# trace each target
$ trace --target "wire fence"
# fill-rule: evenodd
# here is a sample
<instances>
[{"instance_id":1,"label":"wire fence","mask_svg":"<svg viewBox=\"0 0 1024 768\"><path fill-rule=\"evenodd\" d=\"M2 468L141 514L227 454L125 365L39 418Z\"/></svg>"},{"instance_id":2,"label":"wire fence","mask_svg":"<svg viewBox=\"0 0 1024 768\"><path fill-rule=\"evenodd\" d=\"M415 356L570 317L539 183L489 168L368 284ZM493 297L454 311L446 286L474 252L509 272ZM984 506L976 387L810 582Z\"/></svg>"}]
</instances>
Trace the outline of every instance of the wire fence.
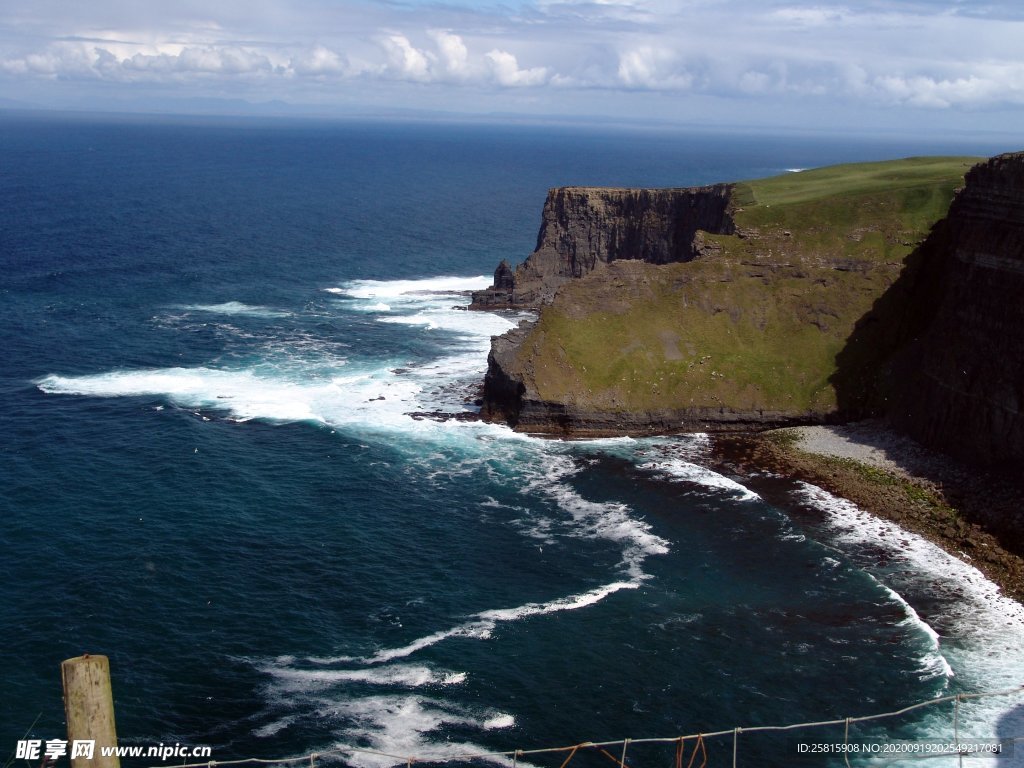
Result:
<instances>
[{"instance_id":1,"label":"wire fence","mask_svg":"<svg viewBox=\"0 0 1024 768\"><path fill-rule=\"evenodd\" d=\"M285 758L250 758L182 764L175 768L215 768L219 766L308 764L311 768L315 768L319 759L363 755L374 756L411 767L416 763L438 764L479 761L508 761L514 768L521 759L534 756L567 754L560 768L566 768L580 750L595 750L611 760L620 768L629 768L627 761L629 747L647 744L676 744L675 768L683 768L682 762L689 743L693 748L687 768L694 768L698 754L702 754L701 766L706 766L708 758L706 740L732 736L732 767L738 766L740 734L776 733L840 725L844 726L844 745L835 744L829 755L843 758L848 767L851 754L850 725L898 717L918 709L954 702L952 741L941 743L941 749L910 751L885 756L901 760L919 758L960 757L979 754L977 740L960 734L960 705L968 700L1024 694L1024 684L1016 688L978 693L964 693L925 700L891 712L821 721L768 726L735 727L730 729L666 737L624 739L596 742L584 742L566 746L457 754L438 754L402 755L366 748L347 746ZM985 751L994 758L999 756L994 749L1003 746L994 739L984 739L992 748ZM1024 734L1002 740L1014 743L1024 743ZM620 756L613 755L608 749L621 750ZM167 768L166 764L150 768Z\"/></svg>"}]
</instances>

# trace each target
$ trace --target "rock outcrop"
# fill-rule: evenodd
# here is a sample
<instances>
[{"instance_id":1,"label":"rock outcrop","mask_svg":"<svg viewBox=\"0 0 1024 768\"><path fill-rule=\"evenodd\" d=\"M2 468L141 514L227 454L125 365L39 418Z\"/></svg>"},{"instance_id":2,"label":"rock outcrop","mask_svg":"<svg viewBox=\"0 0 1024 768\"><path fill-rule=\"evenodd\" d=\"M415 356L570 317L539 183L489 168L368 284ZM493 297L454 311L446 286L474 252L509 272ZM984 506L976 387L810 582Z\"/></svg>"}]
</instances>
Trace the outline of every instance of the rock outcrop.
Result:
<instances>
[{"instance_id":1,"label":"rock outcrop","mask_svg":"<svg viewBox=\"0 0 1024 768\"><path fill-rule=\"evenodd\" d=\"M518 307L537 307L550 303L557 289L569 279L581 277L602 266L618 260L636 260L657 264L689 261L698 255L700 247L698 232L732 234L735 228L731 213L731 185L722 184L704 187L672 189L625 189L569 187L550 190L544 206L536 250L514 271L505 260L497 267L492 287L473 294L472 310Z\"/></svg>"},{"instance_id":2,"label":"rock outcrop","mask_svg":"<svg viewBox=\"0 0 1024 768\"><path fill-rule=\"evenodd\" d=\"M888 415L893 425L925 444L970 463L1001 466L1019 473L1024 469L1024 241L1024 153L999 156L973 168L965 177L965 186L953 202L928 269L932 273L911 296L911 300L934 310L925 330L898 355L891 384L893 402Z\"/></svg>"},{"instance_id":3,"label":"rock outcrop","mask_svg":"<svg viewBox=\"0 0 1024 768\"><path fill-rule=\"evenodd\" d=\"M518 269L500 264L491 290L476 294L476 307L541 306L537 321L493 340L480 414L524 431L574 435L643 434L687 431L736 430L862 418L894 403L881 377L897 351L932 318L909 310L907 296L930 312L936 248L947 230L941 222L966 171L977 162L971 158L913 158L909 160L826 169L753 182L688 190L553 190L547 198L537 251Z\"/></svg>"}]
</instances>

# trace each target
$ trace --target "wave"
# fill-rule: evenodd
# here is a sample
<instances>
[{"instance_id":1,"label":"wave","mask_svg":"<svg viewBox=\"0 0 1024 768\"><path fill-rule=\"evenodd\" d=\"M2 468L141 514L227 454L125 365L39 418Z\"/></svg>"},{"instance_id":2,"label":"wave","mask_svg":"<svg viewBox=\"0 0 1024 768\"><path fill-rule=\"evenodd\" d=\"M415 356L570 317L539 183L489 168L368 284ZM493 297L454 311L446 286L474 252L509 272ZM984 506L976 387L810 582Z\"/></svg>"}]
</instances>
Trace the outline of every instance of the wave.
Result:
<instances>
[{"instance_id":1,"label":"wave","mask_svg":"<svg viewBox=\"0 0 1024 768\"><path fill-rule=\"evenodd\" d=\"M372 768L406 763L410 755L430 755L441 762L459 755L487 753L488 749L476 744L429 737L434 733L450 727L467 727L485 731L513 727L514 721L511 715L491 710L476 711L454 705L449 702L412 695L398 696L376 696L329 702L331 714L346 724L343 735L349 746L358 746L374 750L381 754L358 752L346 757L346 761L361 768ZM494 757L490 761L504 764L512 762L504 758Z\"/></svg>"},{"instance_id":2,"label":"wave","mask_svg":"<svg viewBox=\"0 0 1024 768\"><path fill-rule=\"evenodd\" d=\"M485 289L493 282L490 277L481 275L476 277L444 276L416 279L380 281L376 280L359 280L347 281L339 287L325 288L325 292L364 299L398 298L412 294L451 294Z\"/></svg>"},{"instance_id":3,"label":"wave","mask_svg":"<svg viewBox=\"0 0 1024 768\"><path fill-rule=\"evenodd\" d=\"M434 669L425 665L397 665L375 668L347 669L300 669L290 665L268 664L261 667L262 671L270 675L281 690L299 693L307 693L344 684L359 683L380 686L394 686L410 688L459 685L466 680L466 673Z\"/></svg>"},{"instance_id":4,"label":"wave","mask_svg":"<svg viewBox=\"0 0 1024 768\"><path fill-rule=\"evenodd\" d=\"M1018 688L1024 663L1024 606L1002 595L999 588L969 563L956 558L917 534L906 531L894 523L869 514L852 503L810 484L801 483L797 494L801 501L826 514L825 525L833 544L881 583L886 594L905 608L904 625L917 627L932 650L922 657L922 675L955 675L951 681L960 692L980 692ZM994 730L1010 728L1014 734L1024 733L1024 717L1019 700L977 699L960 705L961 736L987 739L998 735ZM949 737L949 719L940 715L926 715L926 736ZM911 604L922 600L930 608L923 619ZM1004 765L1003 760L993 760L992 766ZM883 560L878 557L879 548L886 554ZM999 725L1001 720L1008 720L1010 724ZM942 662L933 656L939 652Z\"/></svg>"},{"instance_id":5,"label":"wave","mask_svg":"<svg viewBox=\"0 0 1024 768\"><path fill-rule=\"evenodd\" d=\"M73 377L50 375L36 381L39 390L49 394L68 394L101 397L149 396L162 397L181 407L225 412L238 421L261 419L274 422L293 422L304 421L336 426L355 424L386 426L404 425L410 419L404 414L415 407L415 397L422 388L414 381L389 375L387 367L333 377L323 382L302 382L301 377L249 369L236 371L200 367L125 371Z\"/></svg>"},{"instance_id":6,"label":"wave","mask_svg":"<svg viewBox=\"0 0 1024 768\"><path fill-rule=\"evenodd\" d=\"M492 314L471 314L460 308L469 300L464 296L436 293L479 284L483 278L445 278L410 281L357 281L347 284L357 296L377 292L407 298L395 315L379 319L432 329L439 328L456 332L447 345L447 354L429 359L357 359L346 345L327 340L296 338L294 332L266 340L262 347L264 358L246 367L220 368L209 366L119 370L82 376L46 375L34 383L47 394L69 394L99 397L162 397L181 407L223 412L240 421L262 419L273 422L307 421L340 428L355 427L368 431L401 432L430 437L445 431L434 422L415 419L408 414L425 411L464 412L469 385L482 379L490 337L514 326L512 320ZM260 309L232 302L222 305L192 305L224 311L246 312ZM465 393L453 385L465 380Z\"/></svg>"},{"instance_id":7,"label":"wave","mask_svg":"<svg viewBox=\"0 0 1024 768\"><path fill-rule=\"evenodd\" d=\"M928 623L924 621L910 603L897 592L884 584L872 575L868 574L878 585L903 611L906 617L897 625L910 628L926 638L930 650L922 657L920 668L923 680L935 677L950 678L954 676L954 672L948 661L940 650L940 636Z\"/></svg>"},{"instance_id":8,"label":"wave","mask_svg":"<svg viewBox=\"0 0 1024 768\"><path fill-rule=\"evenodd\" d=\"M620 565L634 586L647 578L642 569L643 563L649 556L668 553L669 546L666 540L654 534L647 523L632 516L632 511L627 505L617 502L595 502L584 498L565 480L580 471L572 456L553 454L546 457L544 466L525 473L524 492L538 492L551 498L560 510L568 514L571 522L570 535L604 539L623 547Z\"/></svg>"},{"instance_id":9,"label":"wave","mask_svg":"<svg viewBox=\"0 0 1024 768\"><path fill-rule=\"evenodd\" d=\"M488 708L459 706L448 701L415 694L381 694L365 696L350 696L341 691L308 693L299 699L290 698L281 704L291 710L252 730L254 737L268 737L305 720L315 720L318 729L330 729L334 743L329 750L353 750L344 757L345 763L360 768L378 768L406 764L411 756L429 755L441 762L463 755L488 753L488 748L471 742L457 741L443 735L446 729L504 730L515 726L513 715ZM509 766L513 761L496 754L483 759Z\"/></svg>"},{"instance_id":10,"label":"wave","mask_svg":"<svg viewBox=\"0 0 1024 768\"><path fill-rule=\"evenodd\" d=\"M292 316L291 312L260 306L250 305L235 301L231 301L218 304L203 304L179 305L175 308L187 311L204 312L214 314L268 318L278 318Z\"/></svg>"},{"instance_id":11,"label":"wave","mask_svg":"<svg viewBox=\"0 0 1024 768\"><path fill-rule=\"evenodd\" d=\"M663 457L646 463L638 464L639 468L649 471L669 480L687 482L718 491L729 491L739 500L744 501L760 500L760 496L745 486L719 473L681 458L673 458Z\"/></svg>"},{"instance_id":12,"label":"wave","mask_svg":"<svg viewBox=\"0 0 1024 768\"><path fill-rule=\"evenodd\" d=\"M455 332L463 336L480 338L488 346L491 337L503 333L511 328L512 324L507 318L491 313L470 313L466 311L453 312L447 307L437 307L420 310L412 314L391 316L379 318L380 322L385 323L420 326L430 330L442 329Z\"/></svg>"},{"instance_id":13,"label":"wave","mask_svg":"<svg viewBox=\"0 0 1024 768\"><path fill-rule=\"evenodd\" d=\"M448 639L459 637L465 638L486 639L491 637L494 630L499 623L515 621L530 617L580 609L593 605L621 590L638 588L639 582L614 582L580 594L560 598L544 603L530 603L513 608L488 610L476 614L460 625L419 638L404 646L382 650L361 660L368 664L378 664L409 656L418 651Z\"/></svg>"},{"instance_id":14,"label":"wave","mask_svg":"<svg viewBox=\"0 0 1024 768\"><path fill-rule=\"evenodd\" d=\"M358 312L388 313L386 317L378 317L378 322L422 327L427 330L445 330L488 345L491 337L505 332L515 324L507 317L487 312L469 312L465 308L468 304L466 292L487 287L491 278L481 277L443 277L414 280L380 281L366 280L346 282L342 287L324 289L330 293L345 297L345 306ZM519 318L530 317L531 313L521 312Z\"/></svg>"},{"instance_id":15,"label":"wave","mask_svg":"<svg viewBox=\"0 0 1024 768\"><path fill-rule=\"evenodd\" d=\"M294 667L294 657L281 657L271 662L256 663L257 668L271 679L264 692L272 706L272 719L253 729L253 736L271 737L288 728L314 719L318 729L329 728L335 743L332 749L354 750L345 756L345 763L363 768L376 768L407 763L409 756L431 755L443 760L457 755L486 753L488 748L469 742L457 742L442 734L449 729L501 730L514 727L515 719L511 714L484 707L469 707L417 693L365 693L351 688L353 684L374 687L415 689L459 685L466 681L466 673L437 669L424 665L401 664L355 669L303 669ZM489 760L502 764L512 762L496 755Z\"/></svg>"},{"instance_id":16,"label":"wave","mask_svg":"<svg viewBox=\"0 0 1024 768\"><path fill-rule=\"evenodd\" d=\"M606 449L614 455L630 460L639 469L669 481L690 483L712 491L720 496L724 491L741 501L752 501L761 499L759 495L740 483L698 463L706 460L711 446L710 436L705 433L695 433L687 435L669 438L660 437L636 439L630 438L616 438L581 441L577 444L583 449L594 448Z\"/></svg>"}]
</instances>

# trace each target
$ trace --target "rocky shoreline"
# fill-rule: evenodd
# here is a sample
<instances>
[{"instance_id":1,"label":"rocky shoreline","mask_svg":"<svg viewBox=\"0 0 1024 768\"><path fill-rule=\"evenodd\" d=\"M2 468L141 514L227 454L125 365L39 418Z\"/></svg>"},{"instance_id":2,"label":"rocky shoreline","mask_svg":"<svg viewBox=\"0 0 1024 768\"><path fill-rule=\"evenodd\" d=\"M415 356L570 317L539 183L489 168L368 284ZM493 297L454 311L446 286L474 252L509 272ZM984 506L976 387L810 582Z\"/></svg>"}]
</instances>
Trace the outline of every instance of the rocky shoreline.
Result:
<instances>
[{"instance_id":1,"label":"rocky shoreline","mask_svg":"<svg viewBox=\"0 0 1024 768\"><path fill-rule=\"evenodd\" d=\"M803 425L756 432L712 431L711 468L756 485L765 473L810 483L853 503L873 515L895 522L903 529L921 535L955 557L977 568L1009 597L1024 604L1024 537L1013 523L1024 505L1024 484L1009 476L968 467L945 455L929 449L887 427L880 419L841 425ZM611 424L607 431L533 432L534 436L552 439L585 439L628 434ZM458 412L420 412L407 414L416 419L478 421L482 416L472 411ZM649 422L644 431L629 434L658 434Z\"/></svg>"},{"instance_id":2,"label":"rocky shoreline","mask_svg":"<svg viewBox=\"0 0 1024 768\"><path fill-rule=\"evenodd\" d=\"M1024 504L1024 485L1007 476L970 469L948 457L926 449L875 421L842 426L797 427L758 433L713 436L712 459L719 470L749 478L769 472L811 483L850 501L870 513L895 522L903 528L923 536L951 554L977 568L1010 598L1024 603L1024 539L1012 523Z\"/></svg>"}]
</instances>

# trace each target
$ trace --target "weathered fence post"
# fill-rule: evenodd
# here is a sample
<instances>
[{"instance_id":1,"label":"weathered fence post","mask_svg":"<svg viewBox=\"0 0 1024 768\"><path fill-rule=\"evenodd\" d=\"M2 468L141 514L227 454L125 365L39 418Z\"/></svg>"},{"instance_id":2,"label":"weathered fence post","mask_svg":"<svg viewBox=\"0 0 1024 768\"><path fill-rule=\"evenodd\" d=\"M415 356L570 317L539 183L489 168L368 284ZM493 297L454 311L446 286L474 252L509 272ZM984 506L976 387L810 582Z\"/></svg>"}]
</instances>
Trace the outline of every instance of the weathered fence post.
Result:
<instances>
[{"instance_id":1,"label":"weathered fence post","mask_svg":"<svg viewBox=\"0 0 1024 768\"><path fill-rule=\"evenodd\" d=\"M68 753L71 758L72 768L120 768L118 755L102 755L103 747L117 747L113 701L108 660L107 656L87 654L63 661L61 666L67 727ZM73 749L75 741L90 741L96 742L91 760L81 755L76 757Z\"/></svg>"}]
</instances>

